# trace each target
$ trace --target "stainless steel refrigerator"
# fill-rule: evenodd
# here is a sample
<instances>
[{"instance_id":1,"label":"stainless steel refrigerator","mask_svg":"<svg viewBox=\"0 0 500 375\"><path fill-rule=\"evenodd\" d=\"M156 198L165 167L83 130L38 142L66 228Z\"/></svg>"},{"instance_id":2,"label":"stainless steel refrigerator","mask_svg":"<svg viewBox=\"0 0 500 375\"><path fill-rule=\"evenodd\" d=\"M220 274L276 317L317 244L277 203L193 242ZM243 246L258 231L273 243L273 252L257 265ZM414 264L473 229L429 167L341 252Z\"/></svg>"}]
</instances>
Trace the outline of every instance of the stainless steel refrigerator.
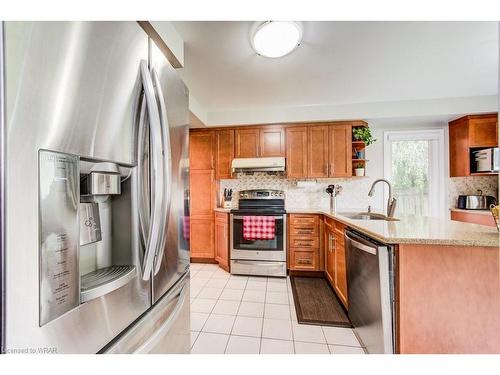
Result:
<instances>
[{"instance_id":1,"label":"stainless steel refrigerator","mask_svg":"<svg viewBox=\"0 0 500 375\"><path fill-rule=\"evenodd\" d=\"M188 91L177 73L136 22L3 22L1 34L1 164L1 221L2 353L189 353L189 253L188 146Z\"/></svg>"}]
</instances>

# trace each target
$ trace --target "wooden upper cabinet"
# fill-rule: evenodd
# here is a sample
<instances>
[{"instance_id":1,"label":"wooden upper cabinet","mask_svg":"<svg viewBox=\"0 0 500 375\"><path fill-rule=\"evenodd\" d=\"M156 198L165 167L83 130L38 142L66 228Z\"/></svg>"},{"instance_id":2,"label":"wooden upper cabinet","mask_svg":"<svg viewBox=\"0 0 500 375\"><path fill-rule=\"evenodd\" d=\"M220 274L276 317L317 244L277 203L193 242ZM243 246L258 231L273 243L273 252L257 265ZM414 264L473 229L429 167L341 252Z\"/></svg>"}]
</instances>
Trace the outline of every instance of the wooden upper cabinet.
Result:
<instances>
[{"instance_id":1,"label":"wooden upper cabinet","mask_svg":"<svg viewBox=\"0 0 500 375\"><path fill-rule=\"evenodd\" d=\"M285 156L285 130L283 127L267 126L269 127L260 128L260 136L259 157L274 157Z\"/></svg>"},{"instance_id":2,"label":"wooden upper cabinet","mask_svg":"<svg viewBox=\"0 0 500 375\"><path fill-rule=\"evenodd\" d=\"M334 125L329 127L329 177L352 177L352 134L351 125L346 124L344 125Z\"/></svg>"},{"instance_id":3,"label":"wooden upper cabinet","mask_svg":"<svg viewBox=\"0 0 500 375\"><path fill-rule=\"evenodd\" d=\"M490 147L498 147L498 113L493 114L464 116L449 123L449 148L450 170L450 177L459 177L470 176L471 172L470 168L471 164L471 148Z\"/></svg>"},{"instance_id":4,"label":"wooden upper cabinet","mask_svg":"<svg viewBox=\"0 0 500 375\"><path fill-rule=\"evenodd\" d=\"M321 178L328 177L329 149L329 130L330 126L325 125L323 126L310 126L308 130L307 153L308 157L307 166L307 177L314 178Z\"/></svg>"},{"instance_id":5,"label":"wooden upper cabinet","mask_svg":"<svg viewBox=\"0 0 500 375\"><path fill-rule=\"evenodd\" d=\"M198 131L190 133L189 156L189 164L191 170L205 170L214 168L214 141L215 131Z\"/></svg>"},{"instance_id":6,"label":"wooden upper cabinet","mask_svg":"<svg viewBox=\"0 0 500 375\"><path fill-rule=\"evenodd\" d=\"M307 176L307 127L291 127L286 129L286 169L288 178L303 178Z\"/></svg>"},{"instance_id":7,"label":"wooden upper cabinet","mask_svg":"<svg viewBox=\"0 0 500 375\"><path fill-rule=\"evenodd\" d=\"M236 129L235 132L235 158L244 158L267 157L285 156L285 149L286 145L285 140L285 128L280 126L265 126L267 127Z\"/></svg>"},{"instance_id":8,"label":"wooden upper cabinet","mask_svg":"<svg viewBox=\"0 0 500 375\"><path fill-rule=\"evenodd\" d=\"M234 157L234 130L217 130L215 138L215 155L216 163L215 161L216 178L217 180L222 179L228 179L232 178L231 163Z\"/></svg>"},{"instance_id":9,"label":"wooden upper cabinet","mask_svg":"<svg viewBox=\"0 0 500 375\"><path fill-rule=\"evenodd\" d=\"M449 143L450 165L450 177L470 176L469 149L469 136L468 127L466 121L462 120L463 121L454 121L449 124Z\"/></svg>"},{"instance_id":10,"label":"wooden upper cabinet","mask_svg":"<svg viewBox=\"0 0 500 375\"><path fill-rule=\"evenodd\" d=\"M254 158L259 156L259 151L260 135L259 128L251 128L247 129L235 129L235 158Z\"/></svg>"},{"instance_id":11,"label":"wooden upper cabinet","mask_svg":"<svg viewBox=\"0 0 500 375\"><path fill-rule=\"evenodd\" d=\"M498 147L498 117L495 113L494 115L476 116L471 117L469 121L469 134L470 140L469 147Z\"/></svg>"}]
</instances>

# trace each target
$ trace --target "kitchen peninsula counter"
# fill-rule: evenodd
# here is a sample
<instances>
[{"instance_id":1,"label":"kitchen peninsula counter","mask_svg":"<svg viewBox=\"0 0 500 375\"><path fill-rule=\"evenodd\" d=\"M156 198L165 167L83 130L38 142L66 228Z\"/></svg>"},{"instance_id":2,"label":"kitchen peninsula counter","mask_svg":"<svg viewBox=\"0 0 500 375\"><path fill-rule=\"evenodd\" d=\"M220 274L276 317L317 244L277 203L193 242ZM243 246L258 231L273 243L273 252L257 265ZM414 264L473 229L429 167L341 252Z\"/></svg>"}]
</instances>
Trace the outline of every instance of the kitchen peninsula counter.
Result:
<instances>
[{"instance_id":1,"label":"kitchen peninsula counter","mask_svg":"<svg viewBox=\"0 0 500 375\"><path fill-rule=\"evenodd\" d=\"M292 213L317 214L326 216L339 221L348 226L378 241L389 244L416 244L439 245L469 246L478 247L496 247L498 250L499 242L499 234L496 228L475 224L459 222L446 219L438 219L429 217L409 216L400 217L398 221L372 220L356 220L343 216L341 211L334 213L326 210L318 209L287 209L287 213Z\"/></svg>"},{"instance_id":2,"label":"kitchen peninsula counter","mask_svg":"<svg viewBox=\"0 0 500 375\"><path fill-rule=\"evenodd\" d=\"M417 353L500 353L500 266L499 235L496 228L475 224L465 223L449 220L424 217L401 217L399 221L371 220L354 220L343 216L341 212L336 214L320 209L287 209L288 214L316 214L340 222L348 227L380 242L393 245L395 258L394 287L395 285L394 306L396 321L396 352L404 354Z\"/></svg>"}]
</instances>

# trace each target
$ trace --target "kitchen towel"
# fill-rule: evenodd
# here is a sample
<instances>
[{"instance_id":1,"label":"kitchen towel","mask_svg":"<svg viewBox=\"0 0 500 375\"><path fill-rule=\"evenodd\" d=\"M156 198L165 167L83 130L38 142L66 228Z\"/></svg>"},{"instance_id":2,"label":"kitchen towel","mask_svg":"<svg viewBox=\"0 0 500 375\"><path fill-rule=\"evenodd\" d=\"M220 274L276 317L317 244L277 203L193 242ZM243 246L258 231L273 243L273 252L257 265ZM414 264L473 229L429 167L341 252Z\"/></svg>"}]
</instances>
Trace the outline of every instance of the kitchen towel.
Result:
<instances>
[{"instance_id":1,"label":"kitchen towel","mask_svg":"<svg viewBox=\"0 0 500 375\"><path fill-rule=\"evenodd\" d=\"M243 236L244 240L273 240L275 237L275 220L274 216L243 216Z\"/></svg>"},{"instance_id":2,"label":"kitchen towel","mask_svg":"<svg viewBox=\"0 0 500 375\"><path fill-rule=\"evenodd\" d=\"M185 216L182 221L183 235L183 236L185 240L189 240L190 238L190 218L189 216Z\"/></svg>"}]
</instances>

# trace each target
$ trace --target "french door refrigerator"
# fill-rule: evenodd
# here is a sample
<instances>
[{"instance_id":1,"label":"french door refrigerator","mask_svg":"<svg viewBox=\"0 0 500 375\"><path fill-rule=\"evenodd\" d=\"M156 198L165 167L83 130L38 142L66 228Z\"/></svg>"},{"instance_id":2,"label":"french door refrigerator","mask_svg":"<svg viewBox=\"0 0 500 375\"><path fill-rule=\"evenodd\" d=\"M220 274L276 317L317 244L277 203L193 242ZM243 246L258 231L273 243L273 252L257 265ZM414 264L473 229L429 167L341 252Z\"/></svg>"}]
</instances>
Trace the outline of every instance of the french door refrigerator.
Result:
<instances>
[{"instance_id":1,"label":"french door refrigerator","mask_svg":"<svg viewBox=\"0 0 500 375\"><path fill-rule=\"evenodd\" d=\"M2 54L0 61L2 73L1 193L2 353L189 353L189 302L188 161L188 91L179 76L136 22L3 22L0 38Z\"/></svg>"}]
</instances>

